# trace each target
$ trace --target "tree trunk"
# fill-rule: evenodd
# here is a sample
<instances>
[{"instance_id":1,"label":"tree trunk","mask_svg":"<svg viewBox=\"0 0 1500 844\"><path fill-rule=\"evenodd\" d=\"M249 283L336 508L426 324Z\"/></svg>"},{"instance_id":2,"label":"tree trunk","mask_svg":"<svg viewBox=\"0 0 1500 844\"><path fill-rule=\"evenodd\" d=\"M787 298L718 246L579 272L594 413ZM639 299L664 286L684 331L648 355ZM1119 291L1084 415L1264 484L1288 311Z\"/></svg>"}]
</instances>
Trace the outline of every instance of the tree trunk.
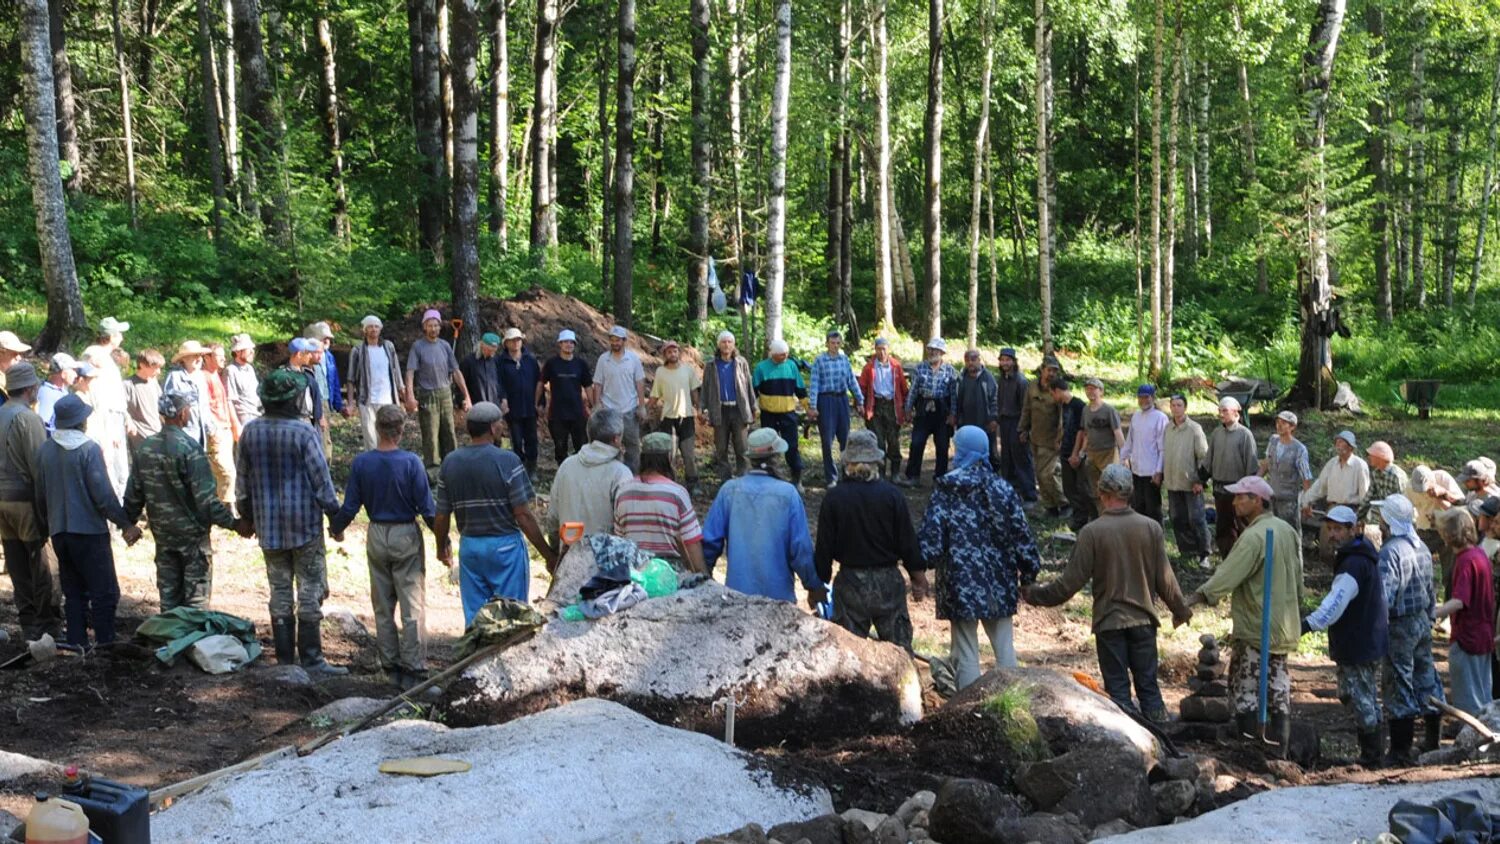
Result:
<instances>
[{"instance_id":1,"label":"tree trunk","mask_svg":"<svg viewBox=\"0 0 1500 844\"><path fill-rule=\"evenodd\" d=\"M331 233L348 245L351 235L348 214L348 202L344 179L344 168L339 120L336 54L330 20L324 16L318 16L315 23L322 69L320 82L323 127L329 147L329 177L333 198L333 206L330 224Z\"/></svg>"},{"instance_id":2,"label":"tree trunk","mask_svg":"<svg viewBox=\"0 0 1500 844\"><path fill-rule=\"evenodd\" d=\"M1156 380L1162 373L1162 305L1163 257L1161 240L1162 236L1162 93L1165 27L1165 0L1155 0L1152 83L1151 198L1151 289L1150 297L1151 337L1148 364L1150 377Z\"/></svg>"},{"instance_id":3,"label":"tree trunk","mask_svg":"<svg viewBox=\"0 0 1500 844\"><path fill-rule=\"evenodd\" d=\"M1367 108L1367 118L1370 128L1366 146L1368 162L1367 171L1371 177L1374 202L1372 209L1371 229L1377 300L1377 316L1382 324L1389 325L1393 319L1390 271L1389 218L1390 184L1389 165L1387 158L1387 133L1384 91L1380 90L1371 99ZM1370 61L1377 74L1384 69L1385 44L1384 11L1378 4L1370 4L1365 11L1366 27L1370 37Z\"/></svg>"},{"instance_id":4,"label":"tree trunk","mask_svg":"<svg viewBox=\"0 0 1500 844\"><path fill-rule=\"evenodd\" d=\"M896 262L895 273L899 291L899 302L904 318L909 322L916 305L916 281L909 243L899 211L893 210L892 220L894 229L895 258Z\"/></svg>"},{"instance_id":5,"label":"tree trunk","mask_svg":"<svg viewBox=\"0 0 1500 844\"><path fill-rule=\"evenodd\" d=\"M1249 84L1248 64L1242 59L1237 62L1238 85L1242 112L1243 173L1255 223L1256 291L1263 296L1269 294L1269 273L1264 247L1264 217L1260 207L1255 124L1255 118ZM1231 19L1236 37L1243 37L1243 26L1238 2L1231 5Z\"/></svg>"},{"instance_id":6,"label":"tree trunk","mask_svg":"<svg viewBox=\"0 0 1500 844\"><path fill-rule=\"evenodd\" d=\"M616 88L616 141L614 194L615 210L615 266L613 295L614 317L617 323L628 328L632 326L633 270L633 226L635 202L633 157L634 149L634 88L637 64L636 53L636 17L635 0L618 0L618 58Z\"/></svg>"},{"instance_id":7,"label":"tree trunk","mask_svg":"<svg viewBox=\"0 0 1500 844\"><path fill-rule=\"evenodd\" d=\"M743 253L744 246L742 186L743 172L742 116L742 38L740 26L740 9L738 0L726 0L726 16L730 25L730 39L726 57L728 84L732 208L730 253L737 275L746 269Z\"/></svg>"},{"instance_id":8,"label":"tree trunk","mask_svg":"<svg viewBox=\"0 0 1500 844\"><path fill-rule=\"evenodd\" d=\"M1053 177L1050 172L1052 161L1051 143L1052 29L1047 0L1035 0L1035 38L1037 134L1036 138L1037 194L1038 287L1041 306L1041 339L1044 353L1052 353L1052 267L1054 239L1052 214L1055 206L1052 196Z\"/></svg>"},{"instance_id":9,"label":"tree trunk","mask_svg":"<svg viewBox=\"0 0 1500 844\"><path fill-rule=\"evenodd\" d=\"M600 289L612 297L613 283L612 259L614 246L613 241L613 216L611 200L613 189L613 169L609 107L611 75L610 71L613 43L609 37L599 38L599 51L596 61L598 126L601 153L600 194L601 223L600 227L601 285ZM601 32L608 32L608 20L600 20ZM601 6L601 17L607 17L607 7Z\"/></svg>"},{"instance_id":10,"label":"tree trunk","mask_svg":"<svg viewBox=\"0 0 1500 844\"><path fill-rule=\"evenodd\" d=\"M478 0L449 0L453 98L454 172L452 186L453 221L452 228L452 264L451 287L454 316L464 321L454 346L460 355L477 351L482 330L478 306L480 274L478 250L479 212L478 112L479 108L478 55L481 29L478 12Z\"/></svg>"},{"instance_id":11,"label":"tree trunk","mask_svg":"<svg viewBox=\"0 0 1500 844\"><path fill-rule=\"evenodd\" d=\"M1312 24L1307 50L1304 55L1301 86L1302 101L1307 104L1308 112L1296 136L1298 151L1311 159L1312 168L1302 168L1308 181L1301 192L1306 197L1305 222L1307 233L1305 249L1299 257L1298 281L1302 328L1301 350L1297 378L1292 390L1292 396L1316 408L1323 409L1335 386L1327 320L1333 303L1327 247L1327 205L1324 154L1328 105L1334 60L1345 13L1346 0L1319 0L1318 13Z\"/></svg>"},{"instance_id":12,"label":"tree trunk","mask_svg":"<svg viewBox=\"0 0 1500 844\"><path fill-rule=\"evenodd\" d=\"M830 74L833 87L837 94L833 123L828 134L829 151L825 210L828 222L825 239L825 263L827 291L829 295L831 315L836 324L844 318L845 306L842 283L844 212L844 185L843 150L848 141L847 120L847 75L849 48L847 37L848 0L842 0L840 11L841 15L838 44Z\"/></svg>"},{"instance_id":13,"label":"tree trunk","mask_svg":"<svg viewBox=\"0 0 1500 844\"><path fill-rule=\"evenodd\" d=\"M665 117L662 97L668 81L666 74L667 63L658 52L657 71L652 88L651 105L652 180L650 242L650 253L654 259L660 256L662 220L670 213L670 197L664 176L666 160L665 135L664 131Z\"/></svg>"},{"instance_id":14,"label":"tree trunk","mask_svg":"<svg viewBox=\"0 0 1500 844\"><path fill-rule=\"evenodd\" d=\"M1178 226L1177 219L1177 177L1179 158L1179 131L1185 74L1189 68L1186 46L1183 36L1182 10L1180 1L1175 8L1174 47L1174 61L1171 80L1171 102L1168 129L1168 158L1164 173L1165 243L1162 249L1162 376L1169 380L1173 369L1173 332L1175 293L1175 250Z\"/></svg>"},{"instance_id":15,"label":"tree trunk","mask_svg":"<svg viewBox=\"0 0 1500 844\"><path fill-rule=\"evenodd\" d=\"M990 310L991 325L997 324L999 320L998 295L998 264L995 222L995 206L993 184L993 169L991 152L987 148L984 159L985 176L984 181L986 197L986 216L988 241Z\"/></svg>"},{"instance_id":16,"label":"tree trunk","mask_svg":"<svg viewBox=\"0 0 1500 844\"><path fill-rule=\"evenodd\" d=\"M969 347L977 347L980 245L980 221L984 182L984 168L989 146L990 99L994 52L991 34L992 5L988 0L984 0L979 10L981 35L984 53L979 92L981 100L979 116L975 136L970 198L968 304L966 338Z\"/></svg>"},{"instance_id":17,"label":"tree trunk","mask_svg":"<svg viewBox=\"0 0 1500 844\"><path fill-rule=\"evenodd\" d=\"M509 185L511 117L510 104L510 73L508 49L508 0L491 0L490 35L491 79L488 204L488 231L493 234L502 252L508 250L508 191Z\"/></svg>"},{"instance_id":18,"label":"tree trunk","mask_svg":"<svg viewBox=\"0 0 1500 844\"><path fill-rule=\"evenodd\" d=\"M771 97L771 139L769 177L767 243L767 277L765 301L765 340L769 342L782 339L782 306L786 273L785 237L786 221L786 177L789 105L792 70L792 17L791 0L775 0L775 74Z\"/></svg>"},{"instance_id":19,"label":"tree trunk","mask_svg":"<svg viewBox=\"0 0 1500 844\"><path fill-rule=\"evenodd\" d=\"M453 77L451 47L451 11L448 0L436 0L436 28L438 67L441 98L441 128L446 179L452 180L454 173L454 126Z\"/></svg>"},{"instance_id":20,"label":"tree trunk","mask_svg":"<svg viewBox=\"0 0 1500 844\"><path fill-rule=\"evenodd\" d=\"M1451 309L1454 301L1454 288L1458 257L1460 214L1460 192L1463 174L1462 147L1463 131L1462 116L1450 107L1448 117L1450 124L1446 142L1445 165L1447 169L1446 206L1442 239L1441 272L1442 294L1444 306Z\"/></svg>"},{"instance_id":21,"label":"tree trunk","mask_svg":"<svg viewBox=\"0 0 1500 844\"><path fill-rule=\"evenodd\" d=\"M876 113L877 159L875 179L876 206L874 218L877 284L875 321L882 331L894 327L895 268L893 234L894 230L891 185L891 150L889 82L889 45L887 23L887 0L873 0L871 8L874 19L872 27L874 61L876 72Z\"/></svg>"},{"instance_id":22,"label":"tree trunk","mask_svg":"<svg viewBox=\"0 0 1500 844\"><path fill-rule=\"evenodd\" d=\"M708 294L709 226L712 144L709 98L711 94L710 31L711 17L709 0L690 0L690 19L693 65L691 80L691 146L692 192L688 225L690 250L688 317L693 336L697 336L708 316Z\"/></svg>"},{"instance_id":23,"label":"tree trunk","mask_svg":"<svg viewBox=\"0 0 1500 844\"><path fill-rule=\"evenodd\" d=\"M228 186L236 189L240 183L240 142L237 71L233 52L234 32L233 0L223 0L222 5L226 36L222 77L219 89L224 101L221 113L223 124L222 132L224 152L228 170ZM211 57L213 48L211 41L208 49ZM244 196L239 201L243 202Z\"/></svg>"},{"instance_id":24,"label":"tree trunk","mask_svg":"<svg viewBox=\"0 0 1500 844\"><path fill-rule=\"evenodd\" d=\"M411 66L413 122L420 168L418 184L419 233L422 247L439 267L445 263L446 251L444 243L449 205L444 157L444 136L437 22L437 5L435 0L407 0Z\"/></svg>"},{"instance_id":25,"label":"tree trunk","mask_svg":"<svg viewBox=\"0 0 1500 844\"><path fill-rule=\"evenodd\" d=\"M282 124L267 61L261 29L261 13L259 0L234 0L235 26L235 48L244 88L246 127L246 151L254 165L261 190L271 192L269 197L258 198L261 220L278 246L287 248L291 241L291 229L285 183L281 177Z\"/></svg>"},{"instance_id":26,"label":"tree trunk","mask_svg":"<svg viewBox=\"0 0 1500 844\"><path fill-rule=\"evenodd\" d=\"M942 306L941 285L942 263L942 204L943 36L944 15L943 0L928 0L928 59L927 103L925 125L925 186L923 227L925 267L927 290L926 313L926 330L929 337L942 336Z\"/></svg>"},{"instance_id":27,"label":"tree trunk","mask_svg":"<svg viewBox=\"0 0 1500 844\"><path fill-rule=\"evenodd\" d=\"M58 167L59 157L53 53L49 30L49 10L47 0L21 0L19 33L24 79L22 98L26 132L28 164L41 265L47 293L47 320L41 336L34 342L36 352L43 355L64 347L84 332L85 320L68 227L63 188Z\"/></svg>"},{"instance_id":28,"label":"tree trunk","mask_svg":"<svg viewBox=\"0 0 1500 844\"><path fill-rule=\"evenodd\" d=\"M1475 303L1478 284L1484 261L1484 248L1490 209L1494 188L1494 168L1497 140L1497 131L1500 127L1500 56L1495 61L1495 74L1492 86L1487 129L1487 137L1477 230L1474 261L1467 294L1467 304L1472 308Z\"/></svg>"},{"instance_id":29,"label":"tree trunk","mask_svg":"<svg viewBox=\"0 0 1500 844\"><path fill-rule=\"evenodd\" d=\"M214 241L217 248L222 250L227 245L224 240L223 216L226 204L226 189L223 163L221 159L221 146L218 97L214 84L214 69L215 63L212 52L212 28L208 0L197 0L199 67L202 84L204 131L205 145L209 159L209 166L213 195L211 218Z\"/></svg>"},{"instance_id":30,"label":"tree trunk","mask_svg":"<svg viewBox=\"0 0 1500 844\"><path fill-rule=\"evenodd\" d=\"M1412 300L1414 307L1420 310L1426 306L1425 261L1426 151L1425 141L1426 125L1425 58L1425 44L1419 40L1413 54L1411 66L1412 91L1408 106L1408 124L1412 137L1411 160L1409 176L1411 186L1410 245ZM1425 16L1419 15L1418 38L1425 38Z\"/></svg>"},{"instance_id":31,"label":"tree trunk","mask_svg":"<svg viewBox=\"0 0 1500 844\"><path fill-rule=\"evenodd\" d=\"M127 197L132 229L139 229L136 167L130 86L130 78L120 17L119 0L111 0L111 20L114 52L121 97L121 109L126 165Z\"/></svg>"},{"instance_id":32,"label":"tree trunk","mask_svg":"<svg viewBox=\"0 0 1500 844\"><path fill-rule=\"evenodd\" d=\"M1136 60L1133 64L1133 129L1132 136L1133 214L1132 249L1134 254L1136 281L1135 315L1136 319L1135 336L1137 375L1146 372L1147 339L1145 333L1145 300L1144 267L1142 241L1140 111L1141 90L1140 81L1140 62Z\"/></svg>"},{"instance_id":33,"label":"tree trunk","mask_svg":"<svg viewBox=\"0 0 1500 844\"><path fill-rule=\"evenodd\" d=\"M1213 231L1211 178L1212 172L1211 161L1211 82L1209 74L1209 62L1205 59L1199 64L1197 99L1196 142L1196 203L1199 225L1195 238L1202 253L1211 257Z\"/></svg>"},{"instance_id":34,"label":"tree trunk","mask_svg":"<svg viewBox=\"0 0 1500 844\"><path fill-rule=\"evenodd\" d=\"M1190 101L1181 124L1173 121L1173 129L1181 128L1185 135L1182 146L1177 149L1184 160L1181 175L1183 186L1183 204L1185 223L1182 227L1186 250L1186 263L1195 265L1199 258L1198 228L1199 224L1199 191L1197 179L1196 150L1198 131L1196 112L1192 99L1196 84L1194 63L1184 57L1174 68L1180 68L1180 84L1186 91ZM1173 226L1168 226L1170 233L1169 237L1175 241L1177 233ZM1173 108L1174 112L1181 108L1174 99ZM1175 179L1176 170L1173 166L1169 170Z\"/></svg>"},{"instance_id":35,"label":"tree trunk","mask_svg":"<svg viewBox=\"0 0 1500 844\"><path fill-rule=\"evenodd\" d=\"M531 133L531 202L530 245L532 250L540 252L552 246L553 217L556 213L551 194L549 134L556 108L552 82L556 72L556 29L559 11L558 0L537 0L533 70L534 89Z\"/></svg>"},{"instance_id":36,"label":"tree trunk","mask_svg":"<svg viewBox=\"0 0 1500 844\"><path fill-rule=\"evenodd\" d=\"M62 160L68 164L68 175L64 185L69 194L82 190L83 174L77 124L77 110L72 75L71 61L68 54L63 13L63 0L51 0L48 5L50 43L57 127L56 134Z\"/></svg>"}]
</instances>

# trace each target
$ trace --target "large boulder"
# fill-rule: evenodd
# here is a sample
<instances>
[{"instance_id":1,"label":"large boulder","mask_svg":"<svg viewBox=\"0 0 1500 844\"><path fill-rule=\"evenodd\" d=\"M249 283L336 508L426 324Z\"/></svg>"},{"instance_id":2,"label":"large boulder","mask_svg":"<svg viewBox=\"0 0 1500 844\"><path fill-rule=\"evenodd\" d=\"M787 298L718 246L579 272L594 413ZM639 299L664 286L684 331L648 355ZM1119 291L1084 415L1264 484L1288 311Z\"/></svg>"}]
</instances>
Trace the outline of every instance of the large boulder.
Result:
<instances>
[{"instance_id":1,"label":"large boulder","mask_svg":"<svg viewBox=\"0 0 1500 844\"><path fill-rule=\"evenodd\" d=\"M499 723L582 697L608 698L625 704L660 722L717 735L724 731L724 702L732 696L737 703L735 741L753 746L867 734L915 722L922 714L920 681L907 651L895 645L859 638L786 602L745 595L711 581L595 621L550 621L532 640L474 664L452 688L448 708L449 724Z\"/></svg>"},{"instance_id":2,"label":"large boulder","mask_svg":"<svg viewBox=\"0 0 1500 844\"><path fill-rule=\"evenodd\" d=\"M579 702L504 725L454 730L434 723L405 720L347 737L307 757L279 759L257 770L226 776L153 817L152 839L159 844L290 840L310 844L356 841L411 842L636 842L693 841L752 823L771 824L819 817L832 811L831 797L823 787L767 771L765 761L705 736L661 726L617 704L598 700ZM386 759L431 756L467 761L470 771L428 778L382 774L378 767Z\"/></svg>"}]
</instances>

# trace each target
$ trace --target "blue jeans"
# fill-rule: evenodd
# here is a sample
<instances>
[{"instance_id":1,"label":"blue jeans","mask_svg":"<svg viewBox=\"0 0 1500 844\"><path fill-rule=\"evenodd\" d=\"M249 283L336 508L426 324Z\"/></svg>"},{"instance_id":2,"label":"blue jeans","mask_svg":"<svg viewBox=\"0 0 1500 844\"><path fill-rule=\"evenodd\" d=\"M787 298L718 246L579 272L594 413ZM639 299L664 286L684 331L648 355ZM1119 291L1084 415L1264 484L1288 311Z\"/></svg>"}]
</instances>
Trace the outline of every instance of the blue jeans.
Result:
<instances>
[{"instance_id":1,"label":"blue jeans","mask_svg":"<svg viewBox=\"0 0 1500 844\"><path fill-rule=\"evenodd\" d=\"M912 420L912 439L905 476L914 480L919 477L927 441L930 437L934 440L935 456L935 478L948 472L949 450L949 443L952 432L943 413L940 411L936 413L918 413Z\"/></svg>"},{"instance_id":2,"label":"blue jeans","mask_svg":"<svg viewBox=\"0 0 1500 844\"><path fill-rule=\"evenodd\" d=\"M466 627L472 622L479 609L493 597L505 597L525 603L529 600L529 560L523 535L517 531L511 534L500 536L463 536L460 541L459 556L459 583Z\"/></svg>"},{"instance_id":3,"label":"blue jeans","mask_svg":"<svg viewBox=\"0 0 1500 844\"><path fill-rule=\"evenodd\" d=\"M837 469L833 457L832 443L836 438L841 452L846 447L850 428L850 413L847 393L823 393L817 396L816 404L825 478L831 482L837 479Z\"/></svg>"},{"instance_id":4,"label":"blue jeans","mask_svg":"<svg viewBox=\"0 0 1500 844\"><path fill-rule=\"evenodd\" d=\"M1411 718L1424 714L1437 714L1438 710L1426 702L1429 696L1445 701L1442 686L1433 662L1431 634L1432 621L1423 611L1392 618L1389 622L1389 651L1385 665L1383 689L1388 713L1391 719Z\"/></svg>"},{"instance_id":5,"label":"blue jeans","mask_svg":"<svg viewBox=\"0 0 1500 844\"><path fill-rule=\"evenodd\" d=\"M1449 649L1449 665L1453 706L1472 715L1476 714L1493 699L1490 666L1490 654L1471 654L1456 642L1452 642Z\"/></svg>"},{"instance_id":6,"label":"blue jeans","mask_svg":"<svg viewBox=\"0 0 1500 844\"><path fill-rule=\"evenodd\" d=\"M67 644L83 647L88 645L88 627L92 626L96 644L105 644L115 641L115 615L120 595L109 534L58 533L52 536L52 546L57 558L60 584L64 599Z\"/></svg>"},{"instance_id":7,"label":"blue jeans","mask_svg":"<svg viewBox=\"0 0 1500 844\"><path fill-rule=\"evenodd\" d=\"M796 412L776 413L761 411L761 424L774 430L789 445L785 456L794 483L800 482L803 470L803 465L799 447L799 422Z\"/></svg>"},{"instance_id":8,"label":"blue jeans","mask_svg":"<svg viewBox=\"0 0 1500 844\"><path fill-rule=\"evenodd\" d=\"M1035 502L1038 496L1034 464L1031 449L1019 441L1019 417L1009 417L1001 416L999 420L1000 460L999 470L1004 478L1010 483L1025 502Z\"/></svg>"},{"instance_id":9,"label":"blue jeans","mask_svg":"<svg viewBox=\"0 0 1500 844\"><path fill-rule=\"evenodd\" d=\"M1119 705L1128 709L1132 708L1131 683L1133 677L1135 692L1140 704L1139 711L1147 715L1165 712L1165 706L1157 680L1158 658L1156 625L1147 624L1095 633L1097 652L1103 683L1109 696Z\"/></svg>"}]
</instances>

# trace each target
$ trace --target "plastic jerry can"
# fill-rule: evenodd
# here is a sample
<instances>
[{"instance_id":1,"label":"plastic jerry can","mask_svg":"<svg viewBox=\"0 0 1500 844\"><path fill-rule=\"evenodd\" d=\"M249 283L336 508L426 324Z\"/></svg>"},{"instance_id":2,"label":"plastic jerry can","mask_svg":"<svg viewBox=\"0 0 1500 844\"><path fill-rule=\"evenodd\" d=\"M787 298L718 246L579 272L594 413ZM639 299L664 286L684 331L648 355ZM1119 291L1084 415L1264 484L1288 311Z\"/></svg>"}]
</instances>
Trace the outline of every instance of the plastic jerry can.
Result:
<instances>
[{"instance_id":1,"label":"plastic jerry can","mask_svg":"<svg viewBox=\"0 0 1500 844\"><path fill-rule=\"evenodd\" d=\"M36 797L37 802L27 817L25 827L25 844L87 844L90 836L88 818L81 807L72 802L54 798L45 793L38 793Z\"/></svg>"},{"instance_id":2,"label":"plastic jerry can","mask_svg":"<svg viewBox=\"0 0 1500 844\"><path fill-rule=\"evenodd\" d=\"M70 767L67 771L67 784L62 792L64 797L80 806L90 822L92 830L106 844L150 844L149 793L146 789L80 774L77 769Z\"/></svg>"}]
</instances>

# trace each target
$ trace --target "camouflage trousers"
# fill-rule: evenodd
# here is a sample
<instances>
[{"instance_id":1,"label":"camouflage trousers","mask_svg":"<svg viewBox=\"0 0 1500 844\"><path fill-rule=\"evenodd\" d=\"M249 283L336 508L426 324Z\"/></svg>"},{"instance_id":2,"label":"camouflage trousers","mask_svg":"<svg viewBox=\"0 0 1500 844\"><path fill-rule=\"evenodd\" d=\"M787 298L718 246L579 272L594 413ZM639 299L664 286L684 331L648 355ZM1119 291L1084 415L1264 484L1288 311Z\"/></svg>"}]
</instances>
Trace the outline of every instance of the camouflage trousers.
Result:
<instances>
[{"instance_id":1,"label":"camouflage trousers","mask_svg":"<svg viewBox=\"0 0 1500 844\"><path fill-rule=\"evenodd\" d=\"M158 542L155 557L157 583L160 605L160 612L164 613L179 606L184 606L196 609L208 609L211 597L212 567L212 550L210 538L205 536L199 542L174 545Z\"/></svg>"},{"instance_id":2,"label":"camouflage trousers","mask_svg":"<svg viewBox=\"0 0 1500 844\"><path fill-rule=\"evenodd\" d=\"M1230 688L1236 714L1258 714L1259 696L1260 649L1236 642L1231 646L1230 677ZM1269 657L1268 714L1290 714L1291 681L1287 666L1287 655L1271 653Z\"/></svg>"},{"instance_id":3,"label":"camouflage trousers","mask_svg":"<svg viewBox=\"0 0 1500 844\"><path fill-rule=\"evenodd\" d=\"M1337 664L1338 698L1353 717L1359 730L1369 730L1378 728L1380 721L1378 687L1379 661L1353 664Z\"/></svg>"},{"instance_id":4,"label":"camouflage trousers","mask_svg":"<svg viewBox=\"0 0 1500 844\"><path fill-rule=\"evenodd\" d=\"M1418 715L1437 714L1437 709L1426 702L1429 696L1446 702L1442 683L1435 667L1432 650L1432 621L1425 612L1420 611L1389 619L1389 650L1383 671L1384 699L1389 717L1393 719L1413 718Z\"/></svg>"},{"instance_id":5,"label":"camouflage trousers","mask_svg":"<svg viewBox=\"0 0 1500 844\"><path fill-rule=\"evenodd\" d=\"M271 619L294 616L304 621L319 622L322 618L321 606L328 593L326 578L325 547L321 536L300 547L280 550L263 549L270 592L269 611Z\"/></svg>"},{"instance_id":6,"label":"camouflage trousers","mask_svg":"<svg viewBox=\"0 0 1500 844\"><path fill-rule=\"evenodd\" d=\"M913 629L908 610L906 581L895 565L881 568L856 568L842 567L833 582L833 621L858 636L868 638L872 625L880 640L893 643L909 649L912 645Z\"/></svg>"}]
</instances>

